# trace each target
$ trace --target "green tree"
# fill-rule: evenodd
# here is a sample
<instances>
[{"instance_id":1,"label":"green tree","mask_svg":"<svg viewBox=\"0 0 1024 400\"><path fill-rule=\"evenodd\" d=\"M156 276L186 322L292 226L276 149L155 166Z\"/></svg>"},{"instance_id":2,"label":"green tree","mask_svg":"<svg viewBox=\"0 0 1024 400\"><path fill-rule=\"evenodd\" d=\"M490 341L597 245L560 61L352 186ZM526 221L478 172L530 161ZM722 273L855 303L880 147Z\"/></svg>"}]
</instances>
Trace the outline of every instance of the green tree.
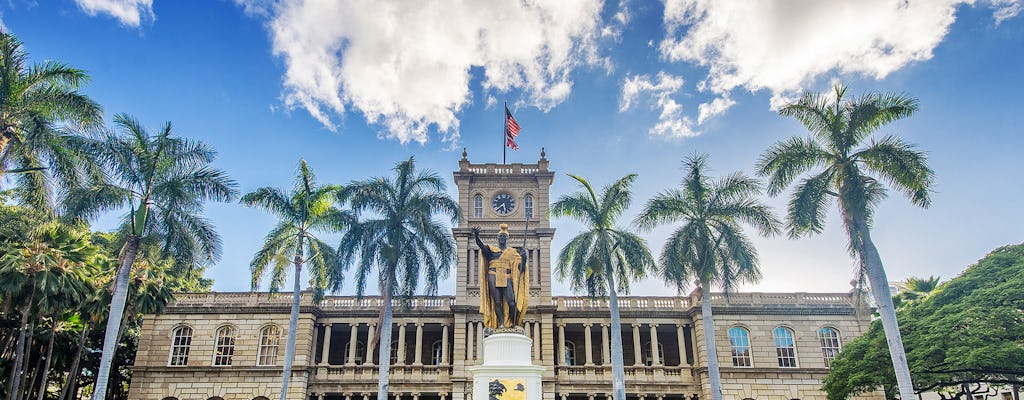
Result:
<instances>
[{"instance_id":1,"label":"green tree","mask_svg":"<svg viewBox=\"0 0 1024 400\"><path fill-rule=\"evenodd\" d=\"M231 201L237 194L236 183L223 172L210 166L217 154L212 148L200 142L172 136L171 123L167 123L155 134L150 133L139 121L125 114L119 114L113 119L118 131L104 131L87 144L88 153L102 165L111 181L73 191L67 198L68 215L90 219L106 211L129 210L120 229L125 241L118 255L119 263L106 327L102 353L93 399L98 400L104 397L127 299L129 292L130 274L144 239L160 244L161 256L173 258L183 269L211 263L220 257L221 241L212 224L202 216L205 201Z\"/></svg>"},{"instance_id":2,"label":"green tree","mask_svg":"<svg viewBox=\"0 0 1024 400\"><path fill-rule=\"evenodd\" d=\"M90 79L85 72L62 63L54 61L31 64L20 40L8 33L0 32L0 177L9 173L19 173L17 178L19 190L14 193L22 204L48 209L52 204L51 186L65 190L78 184L87 172L83 167L92 164L79 151L77 137L58 125L65 122L81 126L99 123L102 117L102 108L78 89Z\"/></svg>"},{"instance_id":3,"label":"green tree","mask_svg":"<svg viewBox=\"0 0 1024 400\"><path fill-rule=\"evenodd\" d=\"M614 399L625 399L624 370L622 356L621 324L617 296L618 292L628 294L630 282L641 279L656 266L645 241L634 233L616 227L617 220L630 205L632 198L630 187L636 178L635 174L626 175L603 189L599 197L587 180L582 177L570 174L579 184L583 190L562 196L552 205L550 212L551 216L572 218L586 226L586 231L573 238L560 252L556 271L562 280L568 279L572 290L587 293L591 296L609 296L611 319L611 351Z\"/></svg>"},{"instance_id":4,"label":"green tree","mask_svg":"<svg viewBox=\"0 0 1024 400\"><path fill-rule=\"evenodd\" d=\"M408 300L421 288L423 293L431 296L436 294L438 281L447 277L456 255L454 239L449 229L441 221L434 219L435 213L448 218L452 224L458 224L460 217L460 211L457 203L446 193L445 184L440 176L429 170L417 171L411 157L393 167L394 176L374 178L353 182L342 189L338 197L339 202L348 204L360 220L343 234L338 247L339 265L344 272L354 264L357 294L362 297L369 275L376 269L383 302L378 332L380 340L378 398L384 399L388 397L393 298ZM366 348L373 349L375 340L370 340ZM425 283L420 286L421 276Z\"/></svg>"},{"instance_id":5,"label":"green tree","mask_svg":"<svg viewBox=\"0 0 1024 400\"><path fill-rule=\"evenodd\" d=\"M918 393L929 391L939 392L943 398L972 398L979 390L988 386L1024 385L1024 324L1024 244L998 248L954 278L938 286L929 296L901 308L898 313L910 362L909 366L915 382L914 391ZM880 321L874 321L867 333L847 344L831 364L829 374L823 381L823 388L831 400L839 400L885 387L890 398L895 398L890 390L897 384L889 353L884 350L885 334Z\"/></svg>"},{"instance_id":6,"label":"green tree","mask_svg":"<svg viewBox=\"0 0 1024 400\"><path fill-rule=\"evenodd\" d=\"M761 277L756 250L750 240L743 232L742 224L754 227L763 237L779 233L781 223L768 207L755 198L762 190L759 182L738 172L716 181L707 175L707 155L694 155L683 161L686 169L681 187L664 191L648 201L635 223L643 229L649 230L661 224L680 224L667 240L659 260L662 279L682 292L691 280L696 280L701 288L701 313L712 398L722 400L722 390L712 309L712 286L717 285L728 295L741 283L758 281Z\"/></svg>"},{"instance_id":7,"label":"green tree","mask_svg":"<svg viewBox=\"0 0 1024 400\"><path fill-rule=\"evenodd\" d=\"M799 100L780 109L780 115L795 117L811 133L807 138L794 137L771 146L762 156L757 167L759 174L770 177L767 193L776 196L802 174L811 173L797 184L788 205L787 223L790 237L797 237L822 232L830 200L837 200L849 242L849 249L859 262L857 282L863 282L866 277L883 323L887 341L898 380L901 399L913 399L913 387L884 267L879 252L869 236L874 209L886 196L885 182L909 198L914 205L926 208L930 203L929 191L934 173L928 166L924 154L896 136L886 136L877 141L871 138L873 133L886 124L912 115L918 108L918 99L899 93L869 93L855 99L844 99L847 88L836 84L833 95L805 93Z\"/></svg>"},{"instance_id":8,"label":"green tree","mask_svg":"<svg viewBox=\"0 0 1024 400\"><path fill-rule=\"evenodd\" d=\"M57 223L50 223L32 232L30 240L20 243L11 243L4 246L3 255L0 259L0 290L11 303L17 303L20 320L14 360L8 382L7 399L21 398L21 383L28 370L26 365L28 343L32 331L30 320L34 314L37 321L46 315L51 317L67 307L80 301L87 292L86 275L90 264L97 255L97 247L89 243L87 234Z\"/></svg>"},{"instance_id":9,"label":"green tree","mask_svg":"<svg viewBox=\"0 0 1024 400\"><path fill-rule=\"evenodd\" d=\"M286 399L294 355L301 295L301 276L303 264L309 264L315 301L321 299L324 289L339 290L342 283L342 275L334 273L337 257L335 250L315 235L319 233L341 232L355 220L352 215L333 206L340 187L335 185L317 185L312 169L301 159L292 192L288 194L277 188L263 187L243 196L241 200L243 204L270 212L279 218L279 222L266 237L261 248L255 255L250 264L252 276L252 290L257 290L263 277L270 273L270 292L277 292L284 281L290 267L294 268L292 304L282 379L281 400Z\"/></svg>"}]
</instances>

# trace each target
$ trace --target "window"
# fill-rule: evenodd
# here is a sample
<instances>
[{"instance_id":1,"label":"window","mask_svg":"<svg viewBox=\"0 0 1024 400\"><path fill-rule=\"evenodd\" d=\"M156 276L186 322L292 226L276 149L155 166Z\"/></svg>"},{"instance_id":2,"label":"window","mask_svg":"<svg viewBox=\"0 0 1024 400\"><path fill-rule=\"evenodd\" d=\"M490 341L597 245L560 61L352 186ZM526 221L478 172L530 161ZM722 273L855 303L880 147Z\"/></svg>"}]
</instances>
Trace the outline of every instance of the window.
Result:
<instances>
[{"instance_id":1,"label":"window","mask_svg":"<svg viewBox=\"0 0 1024 400\"><path fill-rule=\"evenodd\" d=\"M564 357L565 365L571 366L576 365L575 360L576 353L575 350L575 346L573 342L567 340L564 343L564 350L565 352Z\"/></svg>"},{"instance_id":2,"label":"window","mask_svg":"<svg viewBox=\"0 0 1024 400\"><path fill-rule=\"evenodd\" d=\"M532 195L526 195L524 201L524 205L525 217L532 220L534 213L534 204Z\"/></svg>"},{"instance_id":3,"label":"window","mask_svg":"<svg viewBox=\"0 0 1024 400\"><path fill-rule=\"evenodd\" d=\"M260 334L260 339L258 353L257 365L266 366L275 365L277 360L280 336L280 329L275 325L268 325L261 329Z\"/></svg>"},{"instance_id":4,"label":"window","mask_svg":"<svg viewBox=\"0 0 1024 400\"><path fill-rule=\"evenodd\" d=\"M751 354L750 353L749 333L745 328L739 327L733 327L728 331L729 341L730 339L732 360L733 366L748 367L752 366Z\"/></svg>"},{"instance_id":5,"label":"window","mask_svg":"<svg viewBox=\"0 0 1024 400\"><path fill-rule=\"evenodd\" d=\"M474 196L473 217L483 217L483 196L479 194Z\"/></svg>"},{"instance_id":6,"label":"window","mask_svg":"<svg viewBox=\"0 0 1024 400\"><path fill-rule=\"evenodd\" d=\"M441 365L447 361L443 360L442 347L442 343L439 339L431 344L431 365Z\"/></svg>"},{"instance_id":7,"label":"window","mask_svg":"<svg viewBox=\"0 0 1024 400\"><path fill-rule=\"evenodd\" d=\"M830 366L831 361L835 359L840 350L841 346L839 332L835 329L831 327L823 327L818 332L818 336L820 341L823 359L826 367Z\"/></svg>"},{"instance_id":8,"label":"window","mask_svg":"<svg viewBox=\"0 0 1024 400\"><path fill-rule=\"evenodd\" d=\"M188 363L188 358L193 332L192 328L188 326L179 326L172 331L172 342L170 350L169 366L186 366Z\"/></svg>"},{"instance_id":9,"label":"window","mask_svg":"<svg viewBox=\"0 0 1024 400\"><path fill-rule=\"evenodd\" d=\"M353 364L359 365L363 364L363 356L365 353L365 346L363 342L357 340L356 345L356 353ZM344 356L342 362L344 364L348 364L350 357L350 343L352 342L347 342L344 347Z\"/></svg>"},{"instance_id":10,"label":"window","mask_svg":"<svg viewBox=\"0 0 1024 400\"><path fill-rule=\"evenodd\" d=\"M390 353L391 365L395 365L398 364L398 354L399 342L397 340L392 341L391 346ZM402 360L403 365L405 362L405 360Z\"/></svg>"},{"instance_id":11,"label":"window","mask_svg":"<svg viewBox=\"0 0 1024 400\"><path fill-rule=\"evenodd\" d=\"M232 365L232 360L235 344L235 338L236 332L233 326L221 326L216 332L214 361L213 366L228 366Z\"/></svg>"},{"instance_id":12,"label":"window","mask_svg":"<svg viewBox=\"0 0 1024 400\"><path fill-rule=\"evenodd\" d=\"M651 352L651 342L647 342L642 344L642 348L644 364L648 366L653 366L653 355ZM659 361L663 366L665 363L664 359L665 355L665 352L663 344L659 342L658 345Z\"/></svg>"},{"instance_id":13,"label":"window","mask_svg":"<svg viewBox=\"0 0 1024 400\"><path fill-rule=\"evenodd\" d=\"M773 331L778 362L779 367L797 367L796 359L794 338L793 331L788 328L779 326L775 328Z\"/></svg>"}]
</instances>

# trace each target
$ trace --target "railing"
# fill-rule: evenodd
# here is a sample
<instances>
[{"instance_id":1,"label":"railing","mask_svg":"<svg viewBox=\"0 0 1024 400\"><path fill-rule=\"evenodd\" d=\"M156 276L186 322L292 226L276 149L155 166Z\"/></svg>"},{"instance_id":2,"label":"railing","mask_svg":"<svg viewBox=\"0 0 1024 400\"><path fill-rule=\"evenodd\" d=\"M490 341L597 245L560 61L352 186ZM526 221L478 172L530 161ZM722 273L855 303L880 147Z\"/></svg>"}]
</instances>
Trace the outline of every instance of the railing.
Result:
<instances>
[{"instance_id":1,"label":"railing","mask_svg":"<svg viewBox=\"0 0 1024 400\"><path fill-rule=\"evenodd\" d=\"M690 299L685 297L619 297L618 302L620 309L631 310L686 310L691 307ZM586 297L554 297L552 300L552 305L558 306L558 310L607 310L609 306L607 299L594 299Z\"/></svg>"},{"instance_id":2,"label":"railing","mask_svg":"<svg viewBox=\"0 0 1024 400\"><path fill-rule=\"evenodd\" d=\"M670 381L674 382L683 381L692 381L691 366L624 366L624 375L632 379L652 381ZM555 366L557 376L564 376L571 380L589 380L606 381L612 376L611 365L602 365L580 366Z\"/></svg>"},{"instance_id":3,"label":"railing","mask_svg":"<svg viewBox=\"0 0 1024 400\"><path fill-rule=\"evenodd\" d=\"M847 306L852 304L854 299L852 295L848 293L803 293L805 292L789 293L744 292L746 293L732 293L727 297L722 293L712 293L712 304L716 306L745 305L786 305L797 306L804 305L808 306L819 305L838 305Z\"/></svg>"},{"instance_id":4,"label":"railing","mask_svg":"<svg viewBox=\"0 0 1024 400\"><path fill-rule=\"evenodd\" d=\"M175 293L173 306L192 307L233 307L290 305L292 301L291 293L282 293L271 295L265 292L207 292L205 293ZM383 304L383 299L377 296L358 298L354 296L326 296L319 305L323 310L341 310L374 309L380 308ZM451 296L428 297L424 296L418 296L409 300L408 305L409 309L418 310L447 310L455 302L455 298ZM304 305L311 301L311 293L304 292L301 300ZM391 304L396 308L403 306L403 300L394 299Z\"/></svg>"},{"instance_id":5,"label":"railing","mask_svg":"<svg viewBox=\"0 0 1024 400\"><path fill-rule=\"evenodd\" d=\"M504 174L508 175L521 174L533 174L542 171L538 164L522 164L520 163L504 164L486 163L488 164L471 164L467 171L480 174Z\"/></svg>"},{"instance_id":6,"label":"railing","mask_svg":"<svg viewBox=\"0 0 1024 400\"><path fill-rule=\"evenodd\" d=\"M330 365L313 368L314 379L320 381L344 381L348 382L361 381L376 381L380 366L372 365ZM440 378L451 374L452 369L450 365L402 365L390 367L390 380L400 382L405 380L430 382L448 378Z\"/></svg>"}]
</instances>

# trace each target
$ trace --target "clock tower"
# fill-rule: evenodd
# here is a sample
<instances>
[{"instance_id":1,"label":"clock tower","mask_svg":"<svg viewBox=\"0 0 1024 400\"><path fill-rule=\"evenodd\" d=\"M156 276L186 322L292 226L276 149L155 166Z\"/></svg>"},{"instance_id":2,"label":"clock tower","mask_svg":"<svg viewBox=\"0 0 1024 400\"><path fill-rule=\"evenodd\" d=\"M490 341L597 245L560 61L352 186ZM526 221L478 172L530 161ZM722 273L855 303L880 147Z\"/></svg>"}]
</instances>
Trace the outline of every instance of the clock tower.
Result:
<instances>
[{"instance_id":1,"label":"clock tower","mask_svg":"<svg viewBox=\"0 0 1024 400\"><path fill-rule=\"evenodd\" d=\"M523 247L524 240L530 279L530 307L550 304L551 292L550 246L554 231L550 226L548 218L549 190L555 174L548 170L548 161L543 150L537 164L512 163L508 164L474 164L469 161L465 149L459 164L459 170L454 172L454 180L458 189L458 199L462 212L462 221L453 231L458 250L456 304L475 307L479 305L480 287L478 272L482 257L474 241L471 228L478 226L481 230L481 240L489 244L496 244L500 224L508 224L509 234L508 247Z\"/></svg>"}]
</instances>

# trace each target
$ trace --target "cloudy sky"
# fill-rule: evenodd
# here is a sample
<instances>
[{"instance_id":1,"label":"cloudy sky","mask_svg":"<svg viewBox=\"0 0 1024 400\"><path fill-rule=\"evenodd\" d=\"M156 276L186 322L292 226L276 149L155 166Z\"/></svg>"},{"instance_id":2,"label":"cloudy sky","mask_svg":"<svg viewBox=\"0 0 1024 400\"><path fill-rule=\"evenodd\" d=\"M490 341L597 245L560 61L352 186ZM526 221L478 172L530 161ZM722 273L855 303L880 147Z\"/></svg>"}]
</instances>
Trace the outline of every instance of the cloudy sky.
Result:
<instances>
[{"instance_id":1,"label":"cloudy sky","mask_svg":"<svg viewBox=\"0 0 1024 400\"><path fill-rule=\"evenodd\" d=\"M555 196L577 190L565 173L581 174L600 186L631 172L640 174L624 227L647 198L680 182L680 161L689 154L709 152L714 173L751 172L760 153L773 142L806 132L793 120L780 117L772 109L804 91L826 91L835 81L849 84L853 92L902 91L921 99L917 115L882 128L880 134L897 133L927 152L937 176L933 206L918 210L895 193L879 208L873 234L892 280L935 274L947 279L997 246L1024 242L1022 166L1024 110L1024 19L1021 0L789 1L636 0L482 1L293 1L11 0L0 4L0 24L23 40L34 61L58 59L89 71L93 79L86 89L109 113L128 112L153 127L171 120L177 134L205 140L220 150L217 166L231 172L246 192L261 186L289 186L299 157L309 161L322 181L338 183L383 174L398 161L414 154L420 166L450 177L463 147L473 162L501 162L502 103L507 102L521 124L520 150L509 154L510 162L534 162L544 147L557 175L553 189ZM745 291L848 291L853 269L834 209L824 233L808 239L757 238L765 278ZM224 238L224 259L207 271L218 291L248 290L248 261L275 220L266 214L237 205L215 204L208 211ZM674 292L652 279L634 286L634 293L670 295ZM556 252L581 226L557 220ZM656 254L672 227L645 234ZM767 200L780 211L787 199L782 197ZM568 294L566 287L556 284L555 293Z\"/></svg>"}]
</instances>

